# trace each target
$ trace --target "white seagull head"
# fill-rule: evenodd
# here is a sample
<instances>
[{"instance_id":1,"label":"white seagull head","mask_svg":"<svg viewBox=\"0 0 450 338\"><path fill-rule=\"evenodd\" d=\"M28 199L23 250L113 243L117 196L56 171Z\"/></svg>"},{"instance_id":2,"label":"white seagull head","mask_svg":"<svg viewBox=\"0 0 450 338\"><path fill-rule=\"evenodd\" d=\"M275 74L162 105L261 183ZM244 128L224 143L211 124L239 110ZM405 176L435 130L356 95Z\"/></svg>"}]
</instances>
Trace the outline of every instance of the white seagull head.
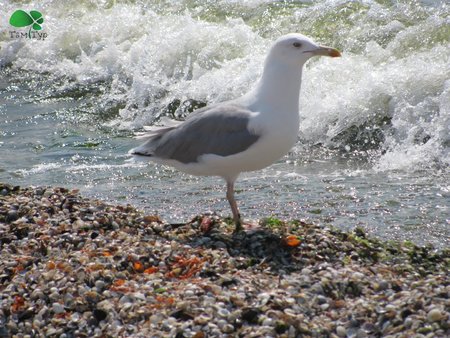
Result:
<instances>
[{"instance_id":1,"label":"white seagull head","mask_svg":"<svg viewBox=\"0 0 450 338\"><path fill-rule=\"evenodd\" d=\"M279 38L275 41L270 50L268 57L268 59L278 61L278 63L283 63L289 65L293 65L302 66L309 59L314 56L324 56L337 57L341 56L340 52L336 49L329 47L319 45L309 38L301 34L295 33L290 33Z\"/></svg>"}]
</instances>

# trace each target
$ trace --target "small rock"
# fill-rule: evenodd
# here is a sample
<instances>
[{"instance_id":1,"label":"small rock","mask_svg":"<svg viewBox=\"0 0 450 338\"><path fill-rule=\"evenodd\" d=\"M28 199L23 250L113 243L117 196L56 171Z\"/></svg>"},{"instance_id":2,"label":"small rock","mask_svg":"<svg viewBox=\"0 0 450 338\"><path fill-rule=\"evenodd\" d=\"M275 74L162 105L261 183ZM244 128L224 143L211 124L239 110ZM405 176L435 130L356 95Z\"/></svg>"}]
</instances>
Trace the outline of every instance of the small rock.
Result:
<instances>
[{"instance_id":1,"label":"small rock","mask_svg":"<svg viewBox=\"0 0 450 338\"><path fill-rule=\"evenodd\" d=\"M44 305L39 311L36 316L35 318L38 320L43 320L46 316L47 315L48 307Z\"/></svg>"},{"instance_id":2,"label":"small rock","mask_svg":"<svg viewBox=\"0 0 450 338\"><path fill-rule=\"evenodd\" d=\"M100 298L99 294L97 292L93 291L89 291L85 293L85 298L88 302L93 303L97 303Z\"/></svg>"},{"instance_id":3,"label":"small rock","mask_svg":"<svg viewBox=\"0 0 450 338\"><path fill-rule=\"evenodd\" d=\"M258 316L259 316L261 312L262 311L256 308L246 308L242 310L242 312L241 319L251 324L256 324L258 321Z\"/></svg>"},{"instance_id":4,"label":"small rock","mask_svg":"<svg viewBox=\"0 0 450 338\"><path fill-rule=\"evenodd\" d=\"M347 331L345 327L339 325L339 326L336 327L336 334L340 337L346 337Z\"/></svg>"},{"instance_id":5,"label":"small rock","mask_svg":"<svg viewBox=\"0 0 450 338\"><path fill-rule=\"evenodd\" d=\"M427 315L427 320L430 322L435 322L439 321L443 318L443 314L442 311L436 308L434 308L430 310Z\"/></svg>"},{"instance_id":6,"label":"small rock","mask_svg":"<svg viewBox=\"0 0 450 338\"><path fill-rule=\"evenodd\" d=\"M272 318L267 318L263 320L262 325L265 326L271 326L275 323L274 322Z\"/></svg>"},{"instance_id":7,"label":"small rock","mask_svg":"<svg viewBox=\"0 0 450 338\"><path fill-rule=\"evenodd\" d=\"M161 313L157 313L150 316L150 323L154 325L156 325L160 323L164 318L164 317Z\"/></svg>"},{"instance_id":8,"label":"small rock","mask_svg":"<svg viewBox=\"0 0 450 338\"><path fill-rule=\"evenodd\" d=\"M195 317L194 320L195 323L200 325L204 325L210 322L212 318L212 317L209 316L205 314L201 314L201 315Z\"/></svg>"},{"instance_id":9,"label":"small rock","mask_svg":"<svg viewBox=\"0 0 450 338\"><path fill-rule=\"evenodd\" d=\"M144 301L146 300L146 298L145 294L144 294L140 292L137 292L133 294L134 299Z\"/></svg>"},{"instance_id":10,"label":"small rock","mask_svg":"<svg viewBox=\"0 0 450 338\"><path fill-rule=\"evenodd\" d=\"M98 292L100 292L105 289L106 283L102 280L99 280L95 281L95 286Z\"/></svg>"},{"instance_id":11,"label":"small rock","mask_svg":"<svg viewBox=\"0 0 450 338\"><path fill-rule=\"evenodd\" d=\"M396 310L396 306L392 304L387 304L385 308L386 311L394 311Z\"/></svg>"},{"instance_id":12,"label":"small rock","mask_svg":"<svg viewBox=\"0 0 450 338\"><path fill-rule=\"evenodd\" d=\"M356 338L366 338L368 337L367 333L363 330L362 329L358 329L356 332Z\"/></svg>"},{"instance_id":13,"label":"small rock","mask_svg":"<svg viewBox=\"0 0 450 338\"><path fill-rule=\"evenodd\" d=\"M331 306L327 303L323 303L325 304L321 304L320 307L321 309L325 311L326 310Z\"/></svg>"},{"instance_id":14,"label":"small rock","mask_svg":"<svg viewBox=\"0 0 450 338\"><path fill-rule=\"evenodd\" d=\"M374 290L377 291L381 291L385 290L389 288L389 283L387 282L388 281L382 280L378 282L375 282L373 285Z\"/></svg>"},{"instance_id":15,"label":"small rock","mask_svg":"<svg viewBox=\"0 0 450 338\"><path fill-rule=\"evenodd\" d=\"M322 285L320 283L316 283L312 285L310 290L312 290L310 291L316 294L323 295L324 293L324 291Z\"/></svg>"},{"instance_id":16,"label":"small rock","mask_svg":"<svg viewBox=\"0 0 450 338\"><path fill-rule=\"evenodd\" d=\"M170 317L172 317L178 320L182 321L186 321L194 319L194 316L187 312L181 309L182 310L179 310L175 311L170 314Z\"/></svg>"},{"instance_id":17,"label":"small rock","mask_svg":"<svg viewBox=\"0 0 450 338\"><path fill-rule=\"evenodd\" d=\"M352 278L356 280L360 280L364 278L364 274L363 274L359 272L355 272L352 274Z\"/></svg>"},{"instance_id":18,"label":"small rock","mask_svg":"<svg viewBox=\"0 0 450 338\"><path fill-rule=\"evenodd\" d=\"M31 299L33 300L40 299L44 299L44 294L41 289L37 288L31 293Z\"/></svg>"},{"instance_id":19,"label":"small rock","mask_svg":"<svg viewBox=\"0 0 450 338\"><path fill-rule=\"evenodd\" d=\"M57 334L57 330L55 328L51 327L49 327L46 332L46 336L50 336L55 335Z\"/></svg>"},{"instance_id":20,"label":"small rock","mask_svg":"<svg viewBox=\"0 0 450 338\"><path fill-rule=\"evenodd\" d=\"M310 275L312 272L313 271L307 268L303 268L301 271L302 275Z\"/></svg>"},{"instance_id":21,"label":"small rock","mask_svg":"<svg viewBox=\"0 0 450 338\"><path fill-rule=\"evenodd\" d=\"M57 292L53 292L49 295L49 299L54 302L58 301L60 297L60 294Z\"/></svg>"},{"instance_id":22,"label":"small rock","mask_svg":"<svg viewBox=\"0 0 450 338\"><path fill-rule=\"evenodd\" d=\"M55 314L60 314L65 312L64 306L59 303L53 303L52 305L52 309Z\"/></svg>"},{"instance_id":23,"label":"small rock","mask_svg":"<svg viewBox=\"0 0 450 338\"><path fill-rule=\"evenodd\" d=\"M36 328L41 328L43 325L41 321L37 319L34 319L32 324L34 324L32 325ZM2 334L1 330L1 326L0 329L0 337L2 337L1 332Z\"/></svg>"},{"instance_id":24,"label":"small rock","mask_svg":"<svg viewBox=\"0 0 450 338\"><path fill-rule=\"evenodd\" d=\"M230 313L227 309L223 308L219 308L221 309L218 309L217 314L219 317L226 318L230 315Z\"/></svg>"},{"instance_id":25,"label":"small rock","mask_svg":"<svg viewBox=\"0 0 450 338\"><path fill-rule=\"evenodd\" d=\"M320 295L318 296L317 297L317 302L320 306L322 304L326 304L328 302L327 298L321 295Z\"/></svg>"},{"instance_id":26,"label":"small rock","mask_svg":"<svg viewBox=\"0 0 450 338\"><path fill-rule=\"evenodd\" d=\"M18 219L18 214L16 210L11 210L7 212L6 218L6 222L12 222Z\"/></svg>"},{"instance_id":27,"label":"small rock","mask_svg":"<svg viewBox=\"0 0 450 338\"><path fill-rule=\"evenodd\" d=\"M108 314L107 312L101 309L95 309L93 312L94 318L99 322L105 319L107 319L106 318Z\"/></svg>"},{"instance_id":28,"label":"small rock","mask_svg":"<svg viewBox=\"0 0 450 338\"><path fill-rule=\"evenodd\" d=\"M18 319L20 322L33 318L35 314L34 310L31 308L30 308L23 311L18 314Z\"/></svg>"},{"instance_id":29,"label":"small rock","mask_svg":"<svg viewBox=\"0 0 450 338\"><path fill-rule=\"evenodd\" d=\"M221 326L221 331L224 333L232 333L234 330L234 326L230 324L225 324L222 328Z\"/></svg>"}]
</instances>

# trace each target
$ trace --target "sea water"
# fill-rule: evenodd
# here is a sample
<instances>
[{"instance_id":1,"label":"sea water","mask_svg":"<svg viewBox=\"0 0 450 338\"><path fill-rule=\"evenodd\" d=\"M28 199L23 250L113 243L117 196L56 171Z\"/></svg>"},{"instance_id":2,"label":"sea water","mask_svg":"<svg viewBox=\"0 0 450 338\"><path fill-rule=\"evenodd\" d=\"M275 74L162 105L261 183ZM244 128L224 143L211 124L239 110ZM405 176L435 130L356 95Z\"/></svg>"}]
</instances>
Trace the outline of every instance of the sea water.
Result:
<instances>
[{"instance_id":1,"label":"sea water","mask_svg":"<svg viewBox=\"0 0 450 338\"><path fill-rule=\"evenodd\" d=\"M261 73L263 60L273 40L287 32L300 32L323 44L342 50L342 58L316 58L309 61L304 70L300 103L301 125L297 144L287 156L264 170L242 174L236 185L236 195L241 212L246 219L258 219L271 216L283 219L300 219L346 229L358 226L383 239L403 239L447 248L450 241L449 195L450 133L450 5L446 0L401 1L369 0L241 1L237 0L221 1L58 1L44 0L24 3L5 1L0 2L0 181L18 185L54 185L79 188L83 194L115 203L130 203L149 213L156 213L170 222L186 221L199 213L214 212L227 217L231 212L224 195L224 181L215 177L193 177L160 165L129 161L128 150L141 142L133 138L134 133L166 116L182 120L197 107L238 97L251 88ZM44 19L40 30L9 25L9 18L17 9L39 11Z\"/></svg>"}]
</instances>

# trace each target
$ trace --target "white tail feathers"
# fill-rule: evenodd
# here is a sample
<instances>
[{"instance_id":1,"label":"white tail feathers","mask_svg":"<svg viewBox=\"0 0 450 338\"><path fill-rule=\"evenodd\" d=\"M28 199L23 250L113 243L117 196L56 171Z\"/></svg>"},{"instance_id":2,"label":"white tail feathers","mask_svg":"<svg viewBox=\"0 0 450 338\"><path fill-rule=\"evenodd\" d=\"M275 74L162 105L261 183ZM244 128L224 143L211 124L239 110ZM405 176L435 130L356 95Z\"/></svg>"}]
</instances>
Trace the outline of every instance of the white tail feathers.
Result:
<instances>
[{"instance_id":1,"label":"white tail feathers","mask_svg":"<svg viewBox=\"0 0 450 338\"><path fill-rule=\"evenodd\" d=\"M137 139L141 139L150 137L155 135L160 134L166 130L171 129L179 125L182 121L179 121L173 120L167 117L162 117L158 123L158 125L152 126L145 126L143 127L144 131L135 133L135 138Z\"/></svg>"}]
</instances>

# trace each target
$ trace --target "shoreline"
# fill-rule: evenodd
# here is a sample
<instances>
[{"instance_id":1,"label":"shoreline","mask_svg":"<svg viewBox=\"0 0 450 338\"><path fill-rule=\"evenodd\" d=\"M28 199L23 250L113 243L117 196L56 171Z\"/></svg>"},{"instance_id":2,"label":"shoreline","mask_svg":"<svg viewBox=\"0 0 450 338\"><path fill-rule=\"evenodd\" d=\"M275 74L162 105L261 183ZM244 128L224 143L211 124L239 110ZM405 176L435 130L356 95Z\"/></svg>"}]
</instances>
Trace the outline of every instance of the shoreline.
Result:
<instances>
[{"instance_id":1,"label":"shoreline","mask_svg":"<svg viewBox=\"0 0 450 338\"><path fill-rule=\"evenodd\" d=\"M77 190L52 187L19 188L0 183L0 292L2 301L0 311L0 337L18 336L28 334L34 336L97 337L105 336L126 337L297 337L383 337L444 337L450 331L450 315L448 311L450 288L449 284L450 248L439 251L407 242L384 241L369 237L360 228L347 232L298 221L284 222L274 219L263 219L261 227L234 235L233 226L216 216L199 216L184 225L163 223L157 216L144 214L129 205L114 205L80 196Z\"/></svg>"}]
</instances>

